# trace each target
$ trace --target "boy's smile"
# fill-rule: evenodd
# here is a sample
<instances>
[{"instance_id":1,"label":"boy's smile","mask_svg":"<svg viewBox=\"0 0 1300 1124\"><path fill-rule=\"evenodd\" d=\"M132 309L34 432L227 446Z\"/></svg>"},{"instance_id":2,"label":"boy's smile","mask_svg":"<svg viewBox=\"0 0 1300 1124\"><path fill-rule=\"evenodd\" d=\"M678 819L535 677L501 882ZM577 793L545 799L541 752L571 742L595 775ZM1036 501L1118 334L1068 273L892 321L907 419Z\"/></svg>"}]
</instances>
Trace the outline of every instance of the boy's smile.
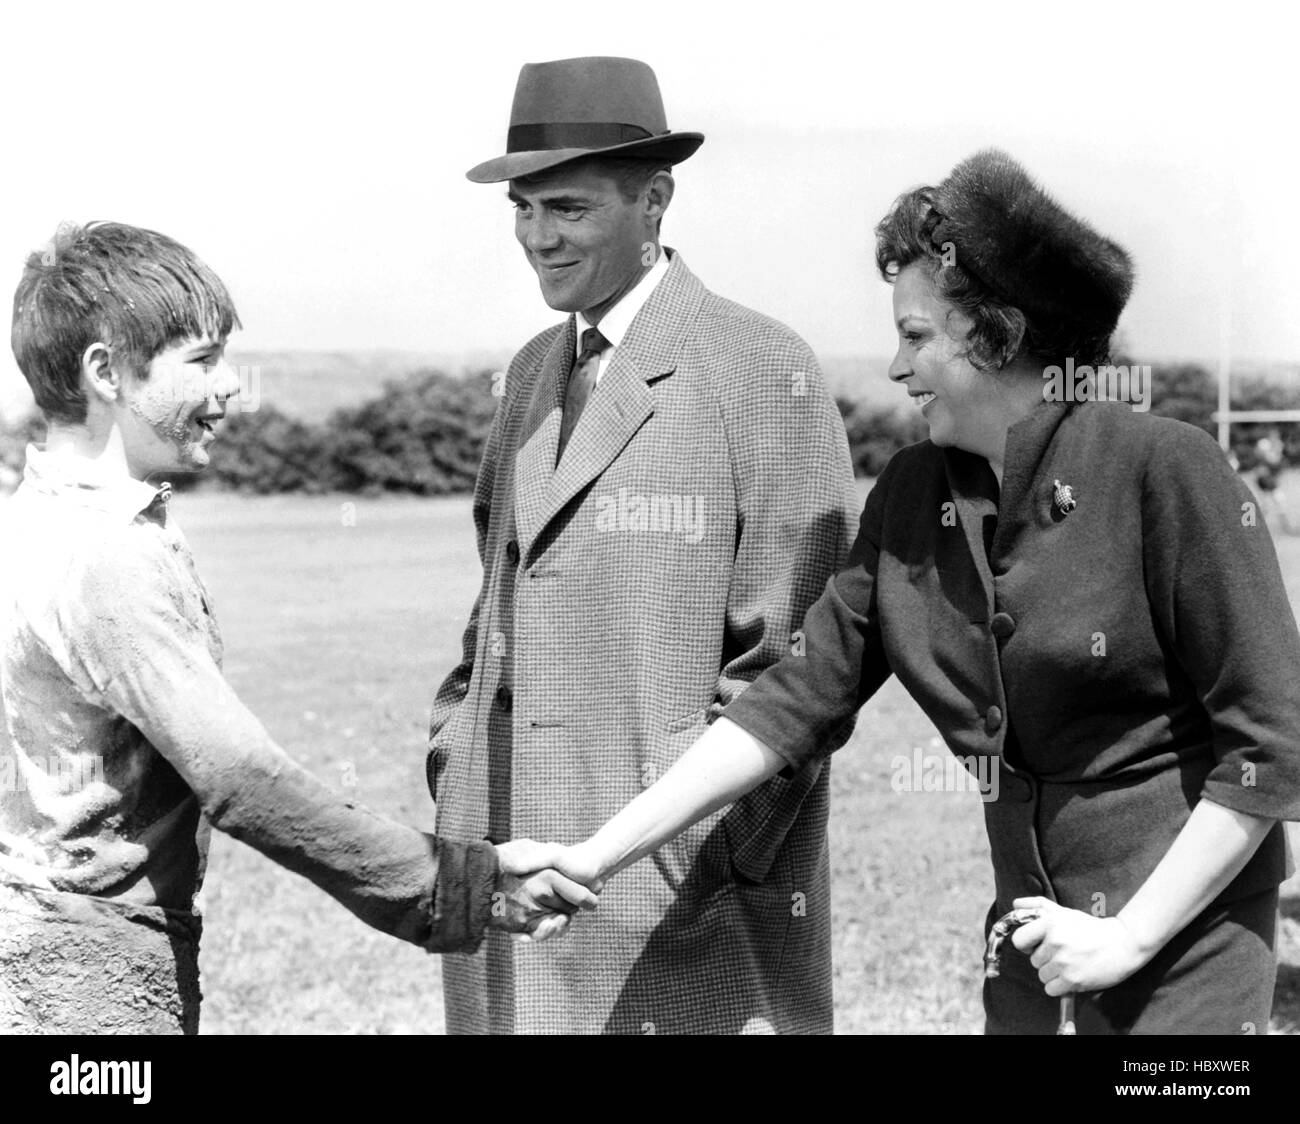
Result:
<instances>
[{"instance_id":1,"label":"boy's smile","mask_svg":"<svg viewBox=\"0 0 1300 1124\"><path fill-rule=\"evenodd\" d=\"M122 379L119 418L130 475L140 480L161 472L200 471L210 463L208 448L215 439L215 423L226 415L226 402L240 392L238 378L224 356L225 339L191 338L169 346L153 358L143 376L128 371Z\"/></svg>"}]
</instances>

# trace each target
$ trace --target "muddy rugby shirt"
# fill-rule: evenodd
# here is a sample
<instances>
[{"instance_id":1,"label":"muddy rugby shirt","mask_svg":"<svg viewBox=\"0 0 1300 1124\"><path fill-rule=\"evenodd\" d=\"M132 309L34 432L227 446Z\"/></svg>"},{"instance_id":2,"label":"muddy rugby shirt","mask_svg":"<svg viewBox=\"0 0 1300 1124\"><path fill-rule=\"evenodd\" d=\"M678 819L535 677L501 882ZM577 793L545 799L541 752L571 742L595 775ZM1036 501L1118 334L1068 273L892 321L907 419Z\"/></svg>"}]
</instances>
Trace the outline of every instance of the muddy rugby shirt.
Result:
<instances>
[{"instance_id":1,"label":"muddy rugby shirt","mask_svg":"<svg viewBox=\"0 0 1300 1124\"><path fill-rule=\"evenodd\" d=\"M29 447L23 483L0 512L3 540L0 580L0 694L12 749L0 757L0 881L16 887L96 896L138 913L139 906L190 912L203 876L210 823L307 877L375 928L438 950L476 947L489 913L498 868L490 846L446 843L372 813L327 787L289 758L239 700L221 674L222 637L186 540L168 510L169 489L102 472L93 462ZM438 925L431 922L435 885Z\"/></svg>"}]
</instances>

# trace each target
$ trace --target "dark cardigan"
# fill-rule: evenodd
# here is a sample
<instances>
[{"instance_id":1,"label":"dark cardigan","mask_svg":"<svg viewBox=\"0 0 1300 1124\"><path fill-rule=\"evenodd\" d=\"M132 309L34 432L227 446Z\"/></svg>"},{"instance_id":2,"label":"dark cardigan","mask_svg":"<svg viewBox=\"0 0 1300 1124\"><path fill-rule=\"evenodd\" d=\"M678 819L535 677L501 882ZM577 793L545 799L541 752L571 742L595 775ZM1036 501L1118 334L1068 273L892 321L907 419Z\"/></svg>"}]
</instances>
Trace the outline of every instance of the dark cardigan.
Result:
<instances>
[{"instance_id":1,"label":"dark cardigan","mask_svg":"<svg viewBox=\"0 0 1300 1124\"><path fill-rule=\"evenodd\" d=\"M1270 537L1252 499L1212 439L1195 427L1104 403L1045 403L1009 431L1002 491L984 459L924 442L897 453L868 497L850 559L806 616L804 654L787 656L725 710L726 715L799 767L823 753L834 732L894 672L958 755L996 756L999 797L985 804L1000 912L1017 896L1045 894L1067 906L1115 915L1152 872L1202 796L1234 810L1279 820L1300 818L1300 642ZM1217 902L1230 902L1275 886L1289 873L1285 837L1279 823ZM1077 506L1066 515L1053 501L1057 482L1071 486Z\"/></svg>"}]
</instances>

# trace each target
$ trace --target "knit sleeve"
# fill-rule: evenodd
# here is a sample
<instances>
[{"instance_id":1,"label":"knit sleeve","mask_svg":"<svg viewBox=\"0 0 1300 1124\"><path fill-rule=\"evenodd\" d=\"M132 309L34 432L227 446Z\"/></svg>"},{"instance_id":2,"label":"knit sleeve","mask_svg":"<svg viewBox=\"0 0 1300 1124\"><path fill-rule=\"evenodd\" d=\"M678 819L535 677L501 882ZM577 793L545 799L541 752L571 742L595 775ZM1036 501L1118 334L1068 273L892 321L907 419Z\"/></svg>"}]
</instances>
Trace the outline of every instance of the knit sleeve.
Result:
<instances>
[{"instance_id":1,"label":"knit sleeve","mask_svg":"<svg viewBox=\"0 0 1300 1124\"><path fill-rule=\"evenodd\" d=\"M1255 497L1234 473L1212 438L1188 425L1170 429L1152 453L1143 482L1143 552L1149 599L1165 638L1196 689L1210 720L1216 763L1203 785L1202 796L1238 812L1274 819L1300 819L1300 639L1274 548Z\"/></svg>"}]
</instances>

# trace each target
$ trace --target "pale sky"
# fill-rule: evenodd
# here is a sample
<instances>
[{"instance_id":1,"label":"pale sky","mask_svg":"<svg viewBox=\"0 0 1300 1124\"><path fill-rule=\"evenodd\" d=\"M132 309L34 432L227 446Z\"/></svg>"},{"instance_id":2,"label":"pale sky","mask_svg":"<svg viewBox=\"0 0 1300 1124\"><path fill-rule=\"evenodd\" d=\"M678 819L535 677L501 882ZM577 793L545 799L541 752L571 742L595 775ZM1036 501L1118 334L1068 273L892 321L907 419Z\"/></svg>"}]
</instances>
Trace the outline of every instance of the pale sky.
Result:
<instances>
[{"instance_id":1,"label":"pale sky","mask_svg":"<svg viewBox=\"0 0 1300 1124\"><path fill-rule=\"evenodd\" d=\"M191 246L227 280L245 324L232 349L512 350L559 317L545 306L514 237L504 187L469 184L464 170L503 151L514 82L521 63L586 54L633 55L656 68L672 128L703 131L705 146L677 171L678 190L663 235L709 288L786 321L824 355L882 355L893 351L889 290L873 273L871 229L903 189L940 180L957 161L989 143L1007 148L1055 196L1132 252L1139 281L1120 328L1130 349L1144 357L1300 361L1300 226L1290 213L1300 176L1296 139L1296 17L1281 3L1194 7L1101 2L1057 16L1043 4L660 4L617 5L441 4L116 3L5 6L0 17L0 130L7 158L0 194L0 285L11 295L27 253L42 246L61 220L113 219L158 229ZM0 401L19 377L7 348L0 362Z\"/></svg>"}]
</instances>

